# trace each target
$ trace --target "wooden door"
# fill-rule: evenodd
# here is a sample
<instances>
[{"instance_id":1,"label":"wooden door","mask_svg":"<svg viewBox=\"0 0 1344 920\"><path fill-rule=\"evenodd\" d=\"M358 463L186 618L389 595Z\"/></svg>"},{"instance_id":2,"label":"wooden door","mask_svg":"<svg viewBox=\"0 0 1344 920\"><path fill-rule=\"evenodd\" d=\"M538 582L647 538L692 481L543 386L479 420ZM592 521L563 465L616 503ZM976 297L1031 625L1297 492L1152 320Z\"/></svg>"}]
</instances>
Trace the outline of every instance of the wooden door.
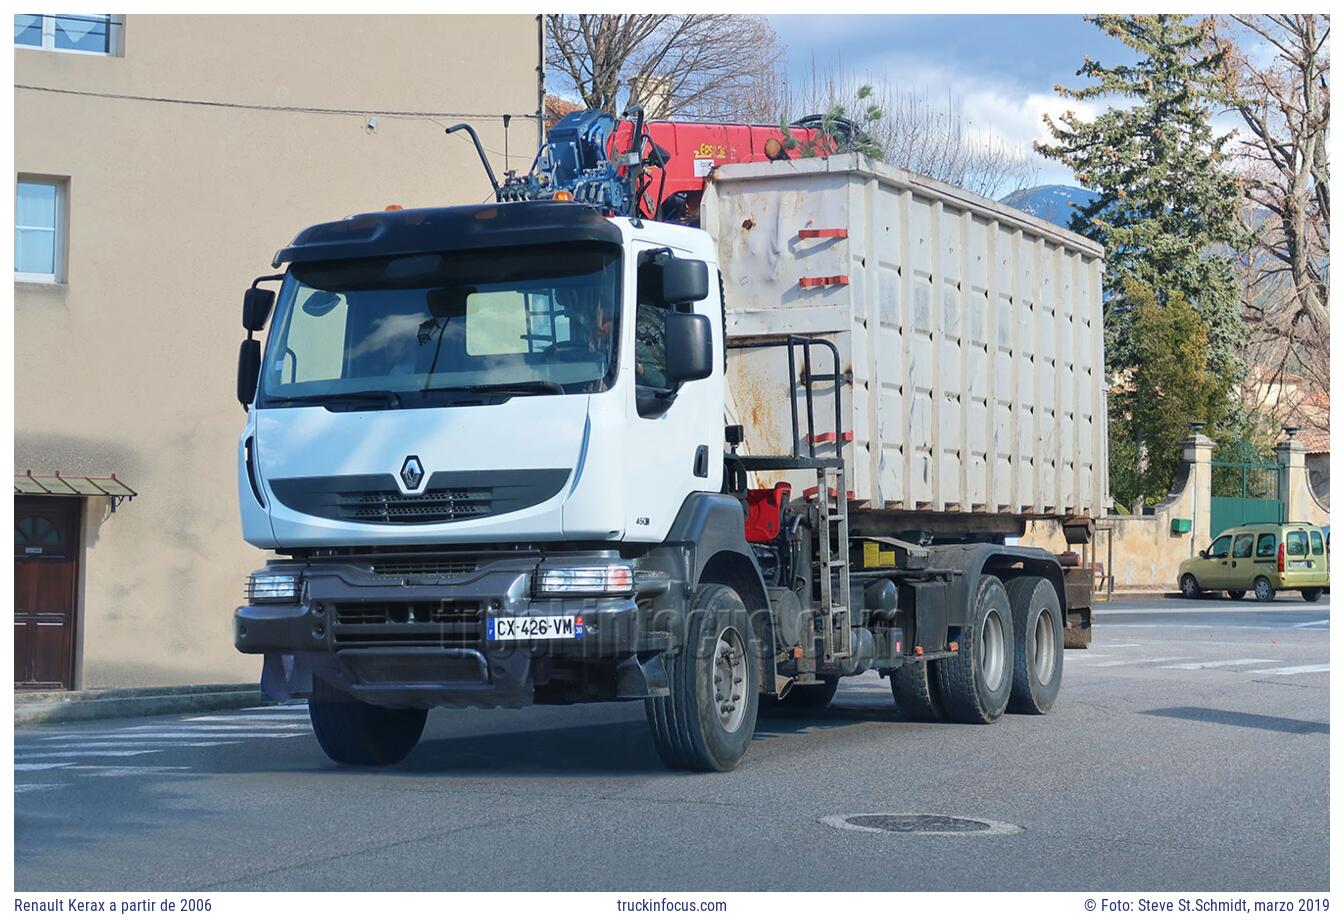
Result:
<instances>
[{"instance_id":1,"label":"wooden door","mask_svg":"<svg viewBox=\"0 0 1344 920\"><path fill-rule=\"evenodd\" d=\"M15 498L15 688L71 689L73 685L76 620L77 575L81 502L77 500Z\"/></svg>"}]
</instances>

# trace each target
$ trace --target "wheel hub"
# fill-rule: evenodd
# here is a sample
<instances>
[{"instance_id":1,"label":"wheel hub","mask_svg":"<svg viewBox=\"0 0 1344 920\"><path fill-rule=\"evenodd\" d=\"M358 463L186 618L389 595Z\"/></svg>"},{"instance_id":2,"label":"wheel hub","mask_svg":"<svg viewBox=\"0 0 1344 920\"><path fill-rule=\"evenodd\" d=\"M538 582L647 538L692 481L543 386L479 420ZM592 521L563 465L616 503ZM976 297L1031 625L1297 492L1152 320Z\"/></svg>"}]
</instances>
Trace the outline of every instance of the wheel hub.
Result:
<instances>
[{"instance_id":1,"label":"wheel hub","mask_svg":"<svg viewBox=\"0 0 1344 920\"><path fill-rule=\"evenodd\" d=\"M981 632L981 670L987 689L995 691L1000 687L1006 673L1004 649L1004 629L1002 617L998 610L992 608L986 615Z\"/></svg>"},{"instance_id":2,"label":"wheel hub","mask_svg":"<svg viewBox=\"0 0 1344 920\"><path fill-rule=\"evenodd\" d=\"M746 707L743 703L747 673L746 649L740 634L734 627L728 626L721 631L715 645L713 674L714 686L714 707L723 728L730 733L737 731L744 722Z\"/></svg>"},{"instance_id":3,"label":"wheel hub","mask_svg":"<svg viewBox=\"0 0 1344 920\"><path fill-rule=\"evenodd\" d=\"M1038 681L1042 685L1048 685L1053 678L1055 666L1055 634L1047 611L1042 610L1038 616L1035 628L1035 651L1033 665L1035 669Z\"/></svg>"}]
</instances>

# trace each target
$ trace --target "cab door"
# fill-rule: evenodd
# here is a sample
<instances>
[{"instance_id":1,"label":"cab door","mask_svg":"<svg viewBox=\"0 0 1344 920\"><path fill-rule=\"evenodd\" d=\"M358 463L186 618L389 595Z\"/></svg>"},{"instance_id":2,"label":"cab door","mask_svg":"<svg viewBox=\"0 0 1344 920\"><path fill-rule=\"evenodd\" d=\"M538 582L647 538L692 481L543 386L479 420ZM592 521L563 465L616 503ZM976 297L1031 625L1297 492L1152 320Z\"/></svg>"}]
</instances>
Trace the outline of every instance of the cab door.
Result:
<instances>
[{"instance_id":1,"label":"cab door","mask_svg":"<svg viewBox=\"0 0 1344 920\"><path fill-rule=\"evenodd\" d=\"M1211 544L1204 557L1193 563L1192 570L1200 586L1206 589L1217 589L1227 577L1232 539L1232 534L1222 534Z\"/></svg>"},{"instance_id":2,"label":"cab door","mask_svg":"<svg viewBox=\"0 0 1344 920\"><path fill-rule=\"evenodd\" d=\"M660 402L649 397L670 389L663 329L665 317L676 309L688 309L644 302L638 277L646 252L670 248L665 245L638 240L628 285L637 293L634 314L621 334L622 368L631 368L630 381L624 484L626 517L625 540L655 543L666 536L687 497L693 492L719 492L723 473L723 346L717 269L711 264L708 269L709 296L689 306L690 311L710 317L713 327L714 368L709 378L682 383L670 400ZM671 249L678 258L703 258L703 254Z\"/></svg>"}]
</instances>

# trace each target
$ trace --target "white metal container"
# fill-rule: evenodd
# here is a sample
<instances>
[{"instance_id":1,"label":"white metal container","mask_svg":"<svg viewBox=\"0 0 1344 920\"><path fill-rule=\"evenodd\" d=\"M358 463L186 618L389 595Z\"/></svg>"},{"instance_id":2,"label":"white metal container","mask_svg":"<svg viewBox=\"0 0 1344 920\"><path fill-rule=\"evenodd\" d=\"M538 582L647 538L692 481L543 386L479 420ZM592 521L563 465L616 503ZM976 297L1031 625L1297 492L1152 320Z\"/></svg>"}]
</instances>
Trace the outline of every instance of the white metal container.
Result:
<instances>
[{"instance_id":1,"label":"white metal container","mask_svg":"<svg viewBox=\"0 0 1344 920\"><path fill-rule=\"evenodd\" d=\"M1101 308L1102 250L1096 243L1015 209L933 180L855 156L720 166L710 175L702 208L702 225L716 240L725 291L729 342L741 344L789 333L827 338L841 351L842 390L842 432L855 507L886 510L1008 514L1022 516L1098 516L1107 492L1106 422ZM785 454L792 446L786 356L782 349L751 348L729 351L729 415L746 426L746 453ZM813 384L817 433L835 438L831 385ZM805 471L766 477L761 482L789 479L796 495L816 482L813 474ZM832 372L830 353L817 349L813 373ZM834 455L834 442L817 445L818 456Z\"/></svg>"}]
</instances>

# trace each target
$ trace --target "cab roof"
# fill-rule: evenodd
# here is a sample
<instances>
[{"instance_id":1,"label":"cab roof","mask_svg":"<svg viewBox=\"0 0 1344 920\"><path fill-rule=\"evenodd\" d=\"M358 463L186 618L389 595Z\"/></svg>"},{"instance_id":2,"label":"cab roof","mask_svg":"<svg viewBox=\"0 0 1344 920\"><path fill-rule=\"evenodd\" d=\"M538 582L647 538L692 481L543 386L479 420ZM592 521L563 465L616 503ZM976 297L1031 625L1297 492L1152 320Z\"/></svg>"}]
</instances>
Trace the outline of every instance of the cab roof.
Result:
<instances>
[{"instance_id":1,"label":"cab roof","mask_svg":"<svg viewBox=\"0 0 1344 920\"><path fill-rule=\"evenodd\" d=\"M527 201L451 207L390 210L360 214L340 220L314 225L300 232L290 245L276 252L272 265L279 268L282 264L378 257L433 252L569 242L622 244L622 231L591 206L573 202Z\"/></svg>"}]
</instances>

